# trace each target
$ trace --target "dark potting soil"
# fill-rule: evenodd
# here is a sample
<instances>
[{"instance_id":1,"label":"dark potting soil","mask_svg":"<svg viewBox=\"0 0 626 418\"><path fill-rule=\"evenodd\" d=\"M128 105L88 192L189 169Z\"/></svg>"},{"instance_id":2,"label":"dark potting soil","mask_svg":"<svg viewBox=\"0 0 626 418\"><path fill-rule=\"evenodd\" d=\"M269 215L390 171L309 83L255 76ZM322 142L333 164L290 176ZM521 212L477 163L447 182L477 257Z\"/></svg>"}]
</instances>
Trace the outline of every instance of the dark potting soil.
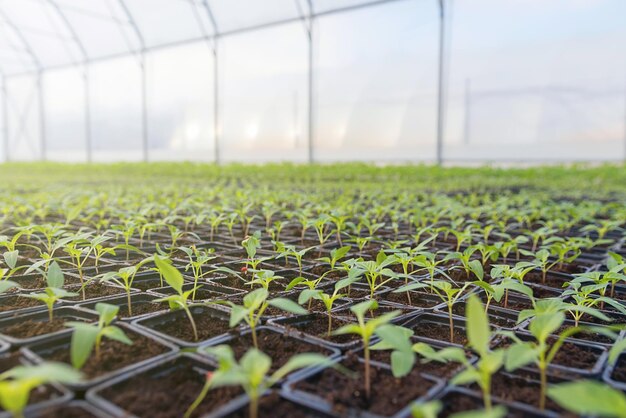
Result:
<instances>
[{"instance_id":1,"label":"dark potting soil","mask_svg":"<svg viewBox=\"0 0 626 418\"><path fill-rule=\"evenodd\" d=\"M94 283L96 284L91 284L85 287L85 300L107 296L114 295L118 295L124 293L124 289L119 288L105 285L98 283ZM82 296L82 292L79 287L77 287L68 290L79 294L75 297L63 298L71 301L79 301L83 300Z\"/></svg>"},{"instance_id":2,"label":"dark potting soil","mask_svg":"<svg viewBox=\"0 0 626 418\"><path fill-rule=\"evenodd\" d=\"M588 370L592 368L596 363L599 356L598 352L588 347L568 342L566 342L560 348L553 361L554 364Z\"/></svg>"},{"instance_id":3,"label":"dark potting soil","mask_svg":"<svg viewBox=\"0 0 626 418\"><path fill-rule=\"evenodd\" d=\"M167 285L167 284L164 280L161 284L161 280L157 278L152 279L138 280L137 279L133 281L132 286L133 288L138 289L142 291L146 291Z\"/></svg>"},{"instance_id":4,"label":"dark potting soil","mask_svg":"<svg viewBox=\"0 0 626 418\"><path fill-rule=\"evenodd\" d=\"M573 279L573 277L567 278L553 274L547 273L545 283L542 282L542 272L529 271L523 280L527 283L533 283L542 285L550 287L557 289L562 289L564 284L569 281Z\"/></svg>"},{"instance_id":5,"label":"dark potting soil","mask_svg":"<svg viewBox=\"0 0 626 418\"><path fill-rule=\"evenodd\" d=\"M52 322L46 319L38 320L33 320L29 319L21 321L3 328L1 333L16 338L27 338L56 332L65 329L69 329L65 326L66 318L53 318ZM76 320L73 317L72 320Z\"/></svg>"},{"instance_id":6,"label":"dark potting soil","mask_svg":"<svg viewBox=\"0 0 626 418\"><path fill-rule=\"evenodd\" d=\"M570 342L565 342L558 351L551 364L586 370L589 370L595 366L600 355L598 351L590 347ZM506 347L511 343L508 341L503 341L496 346L499 348L504 348ZM550 347L547 349L550 350L552 343L556 340L550 337L549 341Z\"/></svg>"},{"instance_id":7,"label":"dark potting soil","mask_svg":"<svg viewBox=\"0 0 626 418\"><path fill-rule=\"evenodd\" d=\"M12 368L20 365L20 357L21 357L19 352L14 352L6 355L0 356L0 374Z\"/></svg>"},{"instance_id":8,"label":"dark potting soil","mask_svg":"<svg viewBox=\"0 0 626 418\"><path fill-rule=\"evenodd\" d=\"M505 401L510 402L514 401L527 404L534 407L539 408L540 390L540 385L538 381L531 381L521 376L498 373L492 377L492 396L497 397ZM566 412L549 398L546 398L546 409L554 411L563 414ZM474 384L470 388L478 393L482 393L478 385ZM573 415L559 415L564 417Z\"/></svg>"},{"instance_id":9,"label":"dark potting soil","mask_svg":"<svg viewBox=\"0 0 626 418\"><path fill-rule=\"evenodd\" d=\"M344 277L346 277L346 273L342 271L334 270L329 273L327 273L330 269L330 265L321 264L323 265L317 265L307 270L310 273L317 277L320 277L325 274L324 278L331 280L338 280Z\"/></svg>"},{"instance_id":10,"label":"dark potting soil","mask_svg":"<svg viewBox=\"0 0 626 418\"><path fill-rule=\"evenodd\" d=\"M444 396L441 400L444 409L439 413L438 417L445 418L457 413L471 411L485 408L481 398L477 398L457 392L452 392ZM514 410L509 410L505 418L527 418L527 414L525 412Z\"/></svg>"},{"instance_id":11,"label":"dark potting soil","mask_svg":"<svg viewBox=\"0 0 626 418\"><path fill-rule=\"evenodd\" d=\"M450 341L450 328L448 324L422 321L418 321L416 324L411 326L415 336L420 337L428 338L448 343L453 343L463 345L467 343L466 333L464 329L461 329L455 326L453 329L453 341Z\"/></svg>"},{"instance_id":12,"label":"dark potting soil","mask_svg":"<svg viewBox=\"0 0 626 418\"><path fill-rule=\"evenodd\" d=\"M570 337L571 338L588 341L594 343L609 344L613 344L614 340L609 337L602 334L595 333L591 332L580 332L575 334ZM559 334L569 328L573 326L573 322L571 325L566 325L559 328L554 334L558 335Z\"/></svg>"},{"instance_id":13,"label":"dark potting soil","mask_svg":"<svg viewBox=\"0 0 626 418\"><path fill-rule=\"evenodd\" d=\"M205 314L194 314L192 311L192 315L196 324L198 336L198 341L209 339L231 331L227 320L222 320L216 317ZM155 323L149 327L153 329L179 339L190 342L194 342L194 336L191 324L186 315L177 320L160 323Z\"/></svg>"},{"instance_id":14,"label":"dark potting soil","mask_svg":"<svg viewBox=\"0 0 626 418\"><path fill-rule=\"evenodd\" d=\"M425 297L430 295L422 292L410 292L410 302L406 292L398 292L400 293L388 292L384 297L384 301L392 302L412 307L429 309L441 303L441 301L431 297Z\"/></svg>"},{"instance_id":15,"label":"dark potting soil","mask_svg":"<svg viewBox=\"0 0 626 418\"><path fill-rule=\"evenodd\" d=\"M220 285L241 290L251 291L255 289L258 285L252 287L248 284L239 278L235 276L227 276L222 278L216 279L212 281L213 284ZM281 291L285 289L285 283L279 279L271 282L268 288L271 291ZM242 276L247 280L251 280L251 278L246 276Z\"/></svg>"},{"instance_id":16,"label":"dark potting soil","mask_svg":"<svg viewBox=\"0 0 626 418\"><path fill-rule=\"evenodd\" d=\"M626 356L621 356L619 357L611 375L611 379L621 382L626 383Z\"/></svg>"},{"instance_id":17,"label":"dark potting soil","mask_svg":"<svg viewBox=\"0 0 626 418\"><path fill-rule=\"evenodd\" d=\"M102 396L123 409L139 417L154 418L168 418L181 416L196 399L204 384L204 377L194 369L189 363L185 368L180 368L164 375L152 376L145 374L134 376L120 384L103 391ZM225 387L212 389L195 411L192 417L202 416L224 405L242 393L241 389L237 387Z\"/></svg>"},{"instance_id":18,"label":"dark potting soil","mask_svg":"<svg viewBox=\"0 0 626 418\"><path fill-rule=\"evenodd\" d=\"M2 299L0 306L0 312L4 312L14 310L38 306L42 306L41 302L34 299L18 296L20 295L14 295L14 296Z\"/></svg>"},{"instance_id":19,"label":"dark potting soil","mask_svg":"<svg viewBox=\"0 0 626 418\"><path fill-rule=\"evenodd\" d=\"M126 334L132 341L133 345L127 345L119 342L104 338L101 343L99 359L97 358L94 351L81 370L87 378L94 378L105 374L159 355L169 350L160 344L156 344L152 339L125 330ZM71 364L69 347L66 345L58 347L51 352L43 355L44 359L48 361L58 361Z\"/></svg>"},{"instance_id":20,"label":"dark potting soil","mask_svg":"<svg viewBox=\"0 0 626 418\"><path fill-rule=\"evenodd\" d=\"M46 409L44 413L37 416L40 418L85 418L96 417L92 413L80 407L71 405L64 406L57 406L50 408Z\"/></svg>"},{"instance_id":21,"label":"dark potting soil","mask_svg":"<svg viewBox=\"0 0 626 418\"><path fill-rule=\"evenodd\" d=\"M358 357L353 355L342 361L341 365L357 373L349 375L333 368L328 368L315 375L310 377L303 381L296 383L295 387L300 390L314 394L333 405L333 410L340 414L345 415L351 409L357 409L381 415L389 416L394 414L411 402L426 394L433 385L432 381L426 380L416 368L406 377L398 379L394 377L388 369L371 364L371 394L369 399L366 395L364 385L364 364L358 361Z\"/></svg>"},{"instance_id":22,"label":"dark potting soil","mask_svg":"<svg viewBox=\"0 0 626 418\"><path fill-rule=\"evenodd\" d=\"M329 416L320 412L310 409L281 397L277 393L273 392L259 400L259 406L258 417L284 418L329 418ZM249 418L249 409L247 405L229 414L230 418Z\"/></svg>"},{"instance_id":23,"label":"dark potting soil","mask_svg":"<svg viewBox=\"0 0 626 418\"><path fill-rule=\"evenodd\" d=\"M339 344L345 344L360 340L359 336L355 334L334 335L328 336L328 320L326 315L320 315L314 317L307 321L295 324L282 324L288 328L295 329L305 334L311 335L322 339L328 341ZM331 324L332 328L331 332L350 322L344 320L333 318Z\"/></svg>"},{"instance_id":24,"label":"dark potting soil","mask_svg":"<svg viewBox=\"0 0 626 418\"><path fill-rule=\"evenodd\" d=\"M294 355L304 353L328 353L329 351L323 347L300 340L278 332L273 332L265 330L257 330L257 336L258 348L272 358L272 362L271 371L275 371L282 366ZM253 345L252 334L244 334L226 343L234 350L236 358L241 358Z\"/></svg>"},{"instance_id":25,"label":"dark potting soil","mask_svg":"<svg viewBox=\"0 0 626 418\"><path fill-rule=\"evenodd\" d=\"M504 317L502 313L496 311L488 310L489 317L489 321L492 326L498 326L504 328L511 328L516 326L516 321L512 318ZM465 304L457 304L453 306L453 314L460 316L465 317ZM445 311L447 314L447 306Z\"/></svg>"},{"instance_id":26,"label":"dark potting soil","mask_svg":"<svg viewBox=\"0 0 626 418\"><path fill-rule=\"evenodd\" d=\"M168 309L167 303L154 303L146 301L141 301L137 302L131 302L131 315L129 315L128 308L128 304L120 305L120 309L118 313L118 318L124 318L133 317L150 313L152 313Z\"/></svg>"},{"instance_id":27,"label":"dark potting soil","mask_svg":"<svg viewBox=\"0 0 626 418\"><path fill-rule=\"evenodd\" d=\"M421 362L422 358L418 355L414 367L421 373L444 378L448 378L460 371L463 366L457 363L451 362L444 363L435 361ZM391 360L390 358L391 354L391 350L370 350L370 356L373 361L377 361L390 366Z\"/></svg>"}]
</instances>

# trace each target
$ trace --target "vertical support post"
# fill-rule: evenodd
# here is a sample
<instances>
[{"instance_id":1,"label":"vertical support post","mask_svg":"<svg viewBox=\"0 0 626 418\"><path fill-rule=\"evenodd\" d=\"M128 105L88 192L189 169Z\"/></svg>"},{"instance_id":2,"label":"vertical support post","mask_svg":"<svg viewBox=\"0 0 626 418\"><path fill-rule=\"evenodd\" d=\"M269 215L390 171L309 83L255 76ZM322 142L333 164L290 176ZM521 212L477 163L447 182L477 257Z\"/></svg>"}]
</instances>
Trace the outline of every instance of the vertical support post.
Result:
<instances>
[{"instance_id":1,"label":"vertical support post","mask_svg":"<svg viewBox=\"0 0 626 418\"><path fill-rule=\"evenodd\" d=\"M307 35L308 33L308 132L307 136L308 146L308 163L312 164L314 161L314 96L313 98L314 90L314 61L313 41L314 17L312 1L308 0L308 12L309 18Z\"/></svg>"},{"instance_id":2,"label":"vertical support post","mask_svg":"<svg viewBox=\"0 0 626 418\"><path fill-rule=\"evenodd\" d=\"M37 80L38 97L39 107L40 148L41 153L39 158L43 161L46 161L47 155L46 131L45 116L45 105L44 101L43 80L43 70L38 71Z\"/></svg>"},{"instance_id":3,"label":"vertical support post","mask_svg":"<svg viewBox=\"0 0 626 418\"><path fill-rule=\"evenodd\" d=\"M9 128L8 105L8 96L7 81L7 77L3 75L2 78L2 98L3 120L3 146L4 150L5 162L10 162L10 154L9 143L10 145L9 136Z\"/></svg>"},{"instance_id":4,"label":"vertical support post","mask_svg":"<svg viewBox=\"0 0 626 418\"><path fill-rule=\"evenodd\" d=\"M213 99L214 105L213 125L214 143L214 161L218 166L220 163L220 143L219 139L220 134L219 129L219 74L218 51L218 35L216 34L214 38L213 53L214 72L213 83L213 90L214 95Z\"/></svg>"},{"instance_id":5,"label":"vertical support post","mask_svg":"<svg viewBox=\"0 0 626 418\"><path fill-rule=\"evenodd\" d=\"M88 163L90 163L93 161L93 151L91 131L91 122L90 99L90 89L89 82L88 65L86 62L83 73L84 93L85 124L86 157Z\"/></svg>"},{"instance_id":6,"label":"vertical support post","mask_svg":"<svg viewBox=\"0 0 626 418\"><path fill-rule=\"evenodd\" d=\"M444 128L443 124L444 96L444 60L445 38L445 0L439 0L439 53L438 76L438 95L437 114L436 147L436 159L437 165L441 166L443 162L443 132Z\"/></svg>"},{"instance_id":7,"label":"vertical support post","mask_svg":"<svg viewBox=\"0 0 626 418\"><path fill-rule=\"evenodd\" d=\"M468 145L470 141L471 114L471 83L469 78L466 78L465 84L464 105L464 119L463 140L464 144Z\"/></svg>"},{"instance_id":8,"label":"vertical support post","mask_svg":"<svg viewBox=\"0 0 626 418\"><path fill-rule=\"evenodd\" d=\"M314 79L313 68L314 70L313 61L313 17L311 13L310 18L308 36L308 137L308 161L311 165L314 161L314 137L313 114L314 111L313 107L314 103L313 98L313 83Z\"/></svg>"},{"instance_id":9,"label":"vertical support post","mask_svg":"<svg viewBox=\"0 0 626 418\"><path fill-rule=\"evenodd\" d=\"M147 116L147 90L146 69L145 50L142 49L140 58L141 76L141 82L142 114L142 154L144 163L149 161L148 125Z\"/></svg>"}]
</instances>

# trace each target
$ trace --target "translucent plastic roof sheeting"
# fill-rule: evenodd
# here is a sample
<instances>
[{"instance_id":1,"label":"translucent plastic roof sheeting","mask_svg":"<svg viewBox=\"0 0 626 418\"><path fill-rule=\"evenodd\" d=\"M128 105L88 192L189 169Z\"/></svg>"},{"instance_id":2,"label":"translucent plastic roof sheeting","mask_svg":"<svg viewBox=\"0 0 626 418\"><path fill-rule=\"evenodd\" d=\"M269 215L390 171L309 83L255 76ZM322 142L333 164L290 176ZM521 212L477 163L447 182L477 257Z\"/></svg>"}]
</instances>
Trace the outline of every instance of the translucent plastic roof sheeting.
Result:
<instances>
[{"instance_id":1,"label":"translucent plastic roof sheeting","mask_svg":"<svg viewBox=\"0 0 626 418\"><path fill-rule=\"evenodd\" d=\"M626 0L443 0L448 4L442 112L438 109L440 0L0 0L0 136L12 159L52 158L79 161L89 154L95 160L179 159L242 161L280 160L305 161L311 156L320 160L432 161L437 154L438 120L441 116L444 160L617 160L625 156L626 58Z\"/></svg>"}]
</instances>

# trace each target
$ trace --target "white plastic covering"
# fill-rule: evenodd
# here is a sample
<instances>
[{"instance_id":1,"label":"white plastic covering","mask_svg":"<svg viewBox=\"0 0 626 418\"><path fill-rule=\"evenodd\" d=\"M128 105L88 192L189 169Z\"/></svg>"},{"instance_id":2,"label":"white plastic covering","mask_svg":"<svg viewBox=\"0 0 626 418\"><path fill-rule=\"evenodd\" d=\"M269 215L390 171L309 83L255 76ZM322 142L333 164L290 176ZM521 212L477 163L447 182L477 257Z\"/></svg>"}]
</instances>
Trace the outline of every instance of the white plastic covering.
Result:
<instances>
[{"instance_id":1,"label":"white plastic covering","mask_svg":"<svg viewBox=\"0 0 626 418\"><path fill-rule=\"evenodd\" d=\"M436 157L440 0L0 0L0 131L2 159L40 159L83 161L90 155L94 161L133 160L213 160L218 156L225 161L308 160L311 139L314 160L433 161ZM443 159L450 161L622 160L626 155L626 1L620 0L445 0L447 25L444 53Z\"/></svg>"}]
</instances>

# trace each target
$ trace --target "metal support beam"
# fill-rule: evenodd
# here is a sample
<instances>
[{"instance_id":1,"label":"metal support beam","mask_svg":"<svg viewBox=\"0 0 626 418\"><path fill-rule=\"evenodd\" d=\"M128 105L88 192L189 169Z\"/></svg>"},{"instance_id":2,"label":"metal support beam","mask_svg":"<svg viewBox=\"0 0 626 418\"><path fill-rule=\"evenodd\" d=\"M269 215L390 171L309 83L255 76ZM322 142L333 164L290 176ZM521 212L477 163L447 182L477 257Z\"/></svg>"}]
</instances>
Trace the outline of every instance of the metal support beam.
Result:
<instances>
[{"instance_id":1,"label":"metal support beam","mask_svg":"<svg viewBox=\"0 0 626 418\"><path fill-rule=\"evenodd\" d=\"M213 68L213 124L214 146L214 160L215 164L220 164L220 144L219 119L220 115L219 110L219 72L218 49L219 27L211 8L207 0L203 0L203 5L213 29L214 34L212 38Z\"/></svg>"},{"instance_id":2,"label":"metal support beam","mask_svg":"<svg viewBox=\"0 0 626 418\"><path fill-rule=\"evenodd\" d=\"M213 52L214 71L213 78L213 94L214 92L213 101L214 106L213 123L214 145L214 163L220 165L220 146L219 117L220 117L219 110L219 74L218 51L217 39L216 37Z\"/></svg>"},{"instance_id":3,"label":"metal support beam","mask_svg":"<svg viewBox=\"0 0 626 418\"><path fill-rule=\"evenodd\" d=\"M46 131L45 110L44 94L43 77L43 72L39 72L37 78L37 82L38 100L39 108L40 150L40 158L42 161L46 161L47 155Z\"/></svg>"},{"instance_id":4,"label":"metal support beam","mask_svg":"<svg viewBox=\"0 0 626 418\"><path fill-rule=\"evenodd\" d=\"M441 166L443 162L443 146L444 124L444 61L445 39L445 0L439 0L439 52L438 75L438 87L437 110L436 146L436 161L437 165Z\"/></svg>"},{"instance_id":5,"label":"metal support beam","mask_svg":"<svg viewBox=\"0 0 626 418\"><path fill-rule=\"evenodd\" d=\"M311 0L307 0L309 9L308 36L308 133L307 137L308 145L308 160L309 164L314 163L314 84L314 58L313 41L314 19L313 8Z\"/></svg>"},{"instance_id":6,"label":"metal support beam","mask_svg":"<svg viewBox=\"0 0 626 418\"><path fill-rule=\"evenodd\" d=\"M471 83L469 78L466 78L465 84L464 99L464 116L463 137L463 141L467 146L470 142L471 114Z\"/></svg>"},{"instance_id":7,"label":"metal support beam","mask_svg":"<svg viewBox=\"0 0 626 418\"><path fill-rule=\"evenodd\" d=\"M140 61L141 75L141 94L142 116L142 158L144 162L149 162L149 151L148 130L147 97L147 89L146 66L145 54L142 50Z\"/></svg>"},{"instance_id":8,"label":"metal support beam","mask_svg":"<svg viewBox=\"0 0 626 418\"><path fill-rule=\"evenodd\" d=\"M86 154L87 163L91 163L93 160L93 148L91 130L91 121L90 98L90 91L89 78L88 67L86 64L83 73L84 95L85 126Z\"/></svg>"},{"instance_id":9,"label":"metal support beam","mask_svg":"<svg viewBox=\"0 0 626 418\"><path fill-rule=\"evenodd\" d=\"M83 77L84 99L85 123L85 137L86 159L88 163L92 163L92 149L91 126L90 103L89 80L88 70L89 60L89 56L86 48L72 25L62 9L55 0L48 0L48 3L53 7L70 34L72 39L79 49L81 53L83 61Z\"/></svg>"},{"instance_id":10,"label":"metal support beam","mask_svg":"<svg viewBox=\"0 0 626 418\"><path fill-rule=\"evenodd\" d=\"M2 79L2 98L3 120L3 146L4 150L5 162L10 162L9 136L9 128L8 105L8 98L7 79L3 74Z\"/></svg>"},{"instance_id":11,"label":"metal support beam","mask_svg":"<svg viewBox=\"0 0 626 418\"><path fill-rule=\"evenodd\" d=\"M141 98L142 102L141 106L142 116L142 158L144 162L149 162L149 156L148 124L147 93L146 66L146 53L147 49L143 35L133 16L127 6L124 0L118 0L121 7L136 35L140 45L139 58L139 64L141 72Z\"/></svg>"}]
</instances>

